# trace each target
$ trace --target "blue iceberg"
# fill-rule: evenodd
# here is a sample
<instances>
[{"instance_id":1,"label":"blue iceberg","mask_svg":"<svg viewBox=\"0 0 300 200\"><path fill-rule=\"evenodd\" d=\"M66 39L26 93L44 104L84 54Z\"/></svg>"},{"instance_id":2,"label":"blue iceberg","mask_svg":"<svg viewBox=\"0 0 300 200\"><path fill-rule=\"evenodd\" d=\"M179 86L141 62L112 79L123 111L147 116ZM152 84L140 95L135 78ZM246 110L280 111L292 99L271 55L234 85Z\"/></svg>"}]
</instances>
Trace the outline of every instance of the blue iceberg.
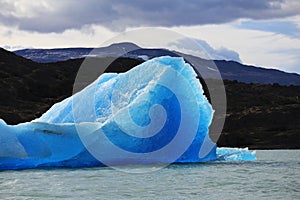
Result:
<instances>
[{"instance_id":1,"label":"blue iceberg","mask_svg":"<svg viewBox=\"0 0 300 200\"><path fill-rule=\"evenodd\" d=\"M246 150L217 148L208 135L209 126L213 116L213 110L207 99L203 94L203 89L192 67L181 58L176 58L165 56L150 60L125 73L118 74L114 73L107 73L102 75L86 88L70 97L54 105L39 118L29 122L16 125L8 125L0 119L0 170L54 166L76 167L108 165L108 166L130 164L168 163L179 162L199 162L221 160L255 160L255 154ZM198 153L205 149L204 153Z\"/></svg>"}]
</instances>

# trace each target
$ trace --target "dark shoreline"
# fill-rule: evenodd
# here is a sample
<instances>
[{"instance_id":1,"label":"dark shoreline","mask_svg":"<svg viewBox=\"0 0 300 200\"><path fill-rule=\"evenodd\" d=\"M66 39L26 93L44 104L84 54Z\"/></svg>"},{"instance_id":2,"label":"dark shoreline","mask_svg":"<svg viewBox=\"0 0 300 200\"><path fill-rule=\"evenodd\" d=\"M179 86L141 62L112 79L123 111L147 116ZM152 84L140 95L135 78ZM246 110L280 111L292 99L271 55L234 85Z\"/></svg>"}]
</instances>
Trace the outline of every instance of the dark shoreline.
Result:
<instances>
[{"instance_id":1,"label":"dark shoreline","mask_svg":"<svg viewBox=\"0 0 300 200\"><path fill-rule=\"evenodd\" d=\"M250 149L300 149L300 86L284 86L277 84L260 84L246 83L224 80L227 97L227 113L225 125L222 133L217 143L221 147L247 147ZM36 63L9 52L0 52L3 56L0 65L0 118L6 121L7 124L16 124L30 121L40 116L54 104L72 95L73 84L78 70L83 60L84 59L78 59L52 63ZM125 72L143 61L130 58L117 58L106 71L109 72ZM101 63L106 64L112 58L101 58Z\"/></svg>"}]
</instances>

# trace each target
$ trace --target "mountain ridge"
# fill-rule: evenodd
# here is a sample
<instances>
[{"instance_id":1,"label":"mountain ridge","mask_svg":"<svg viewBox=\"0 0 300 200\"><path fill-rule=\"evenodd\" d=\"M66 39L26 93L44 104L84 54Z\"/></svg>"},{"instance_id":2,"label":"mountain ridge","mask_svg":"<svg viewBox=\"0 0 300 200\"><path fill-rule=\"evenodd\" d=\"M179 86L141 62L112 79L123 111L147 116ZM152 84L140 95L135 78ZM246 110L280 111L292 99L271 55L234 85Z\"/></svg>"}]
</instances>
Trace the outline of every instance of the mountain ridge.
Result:
<instances>
[{"instance_id":1,"label":"mountain ridge","mask_svg":"<svg viewBox=\"0 0 300 200\"><path fill-rule=\"evenodd\" d=\"M225 87L227 98L227 113L224 128L218 142L218 146L237 147L248 147L254 149L300 149L299 138L300 140L300 100L299 96L300 92L300 86L282 86L278 84L250 84L234 81L224 80ZM36 63L10 52L0 49L0 119L4 119L9 124L15 124L30 121L40 116L54 104L72 95L74 82L77 73L84 59L76 59L51 63ZM99 67L108 67L106 72L124 72L143 62L144 61L131 58L88 58L97 61ZM212 84L216 89L222 80L215 80L218 84ZM95 73L94 77L99 76Z\"/></svg>"},{"instance_id":2,"label":"mountain ridge","mask_svg":"<svg viewBox=\"0 0 300 200\"><path fill-rule=\"evenodd\" d=\"M150 48L141 48L133 43L125 42L123 43L117 43L106 47L94 48L70 48L48 49L27 49L14 51L15 54L30 59L34 61L43 63L63 61L71 59L90 57L125 57L143 60L151 59L151 58L168 55L178 57L184 57L199 73L201 70L202 77L204 73L206 75L202 78L217 78L211 70L217 67L221 74L223 80L236 80L240 82L270 84L277 83L281 85L300 85L300 75L296 73L290 73L275 69L271 69L249 65L242 64L236 61L216 60L209 60L186 54L179 52L166 49L156 48L148 49ZM206 65L207 69L203 69L204 65Z\"/></svg>"}]
</instances>

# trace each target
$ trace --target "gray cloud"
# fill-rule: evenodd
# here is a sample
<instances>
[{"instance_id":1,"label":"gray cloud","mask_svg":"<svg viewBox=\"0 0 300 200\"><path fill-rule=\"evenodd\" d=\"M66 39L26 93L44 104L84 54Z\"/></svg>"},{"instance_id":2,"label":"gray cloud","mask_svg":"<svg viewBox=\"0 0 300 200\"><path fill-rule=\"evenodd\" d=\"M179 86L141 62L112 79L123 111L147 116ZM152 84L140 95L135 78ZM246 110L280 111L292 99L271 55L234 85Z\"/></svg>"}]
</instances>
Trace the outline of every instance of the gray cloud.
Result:
<instances>
[{"instance_id":1,"label":"gray cloud","mask_svg":"<svg viewBox=\"0 0 300 200\"><path fill-rule=\"evenodd\" d=\"M19 29L40 32L61 32L67 29L78 29L85 25L94 24L102 25L112 30L123 30L127 27L152 26L165 26L167 27L185 25L186 26L204 24L216 24L229 22L240 18L261 19L268 19L284 17L300 14L299 7L295 6L295 0L231 0L167 0L153 0L149 1L139 0L96 0L76 1L67 0L63 1L55 0L33 1L21 1L23 0L10 1L0 0L0 5L1 9L0 16L0 23L7 25L17 25Z\"/></svg>"}]
</instances>

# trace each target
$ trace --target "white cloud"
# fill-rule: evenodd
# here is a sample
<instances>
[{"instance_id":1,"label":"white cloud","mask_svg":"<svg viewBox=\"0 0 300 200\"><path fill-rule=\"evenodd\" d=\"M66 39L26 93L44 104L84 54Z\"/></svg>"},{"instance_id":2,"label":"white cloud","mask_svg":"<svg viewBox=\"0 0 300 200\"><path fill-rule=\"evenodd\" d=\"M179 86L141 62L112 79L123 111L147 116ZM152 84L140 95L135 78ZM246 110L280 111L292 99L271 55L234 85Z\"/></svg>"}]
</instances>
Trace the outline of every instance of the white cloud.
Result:
<instances>
[{"instance_id":1,"label":"white cloud","mask_svg":"<svg viewBox=\"0 0 300 200\"><path fill-rule=\"evenodd\" d=\"M200 57L205 59L224 60L232 60L234 61L241 62L240 58L238 53L225 47L222 47L215 49L209 45L206 41L200 39L190 38L184 38L174 41L173 41L167 45L167 48L178 51L184 53Z\"/></svg>"},{"instance_id":2,"label":"white cloud","mask_svg":"<svg viewBox=\"0 0 300 200\"><path fill-rule=\"evenodd\" d=\"M226 24L222 25L209 25L205 26L183 27L179 27L171 29L194 38L200 38L206 41L214 48L219 48L223 46L238 52L242 61L247 64L269 68L274 68L290 72L295 72L300 73L300 60L299 62L300 39L296 38L292 38L285 35L271 33L263 31L239 29L230 24Z\"/></svg>"},{"instance_id":3,"label":"white cloud","mask_svg":"<svg viewBox=\"0 0 300 200\"><path fill-rule=\"evenodd\" d=\"M51 5L49 1L42 0L38 1L17 0L12 1L8 0L2 0L0 1L1 9L1 15L4 17L23 18L32 18L37 17L42 14L42 12L46 10L49 11L54 11L54 7Z\"/></svg>"},{"instance_id":4,"label":"white cloud","mask_svg":"<svg viewBox=\"0 0 300 200\"><path fill-rule=\"evenodd\" d=\"M289 17L284 20L286 20L290 21L296 24L299 30L300 28L300 15L296 15L296 16Z\"/></svg>"},{"instance_id":5,"label":"white cloud","mask_svg":"<svg viewBox=\"0 0 300 200\"><path fill-rule=\"evenodd\" d=\"M61 33L41 33L25 31L22 31L15 27L0 26L0 35L1 39L0 42L0 46L19 46L39 48L48 48L71 47L94 47L101 46L102 43L109 39L117 33L111 31L103 27L93 25L84 27L78 30L74 29L70 29L65 31Z\"/></svg>"}]
</instances>

